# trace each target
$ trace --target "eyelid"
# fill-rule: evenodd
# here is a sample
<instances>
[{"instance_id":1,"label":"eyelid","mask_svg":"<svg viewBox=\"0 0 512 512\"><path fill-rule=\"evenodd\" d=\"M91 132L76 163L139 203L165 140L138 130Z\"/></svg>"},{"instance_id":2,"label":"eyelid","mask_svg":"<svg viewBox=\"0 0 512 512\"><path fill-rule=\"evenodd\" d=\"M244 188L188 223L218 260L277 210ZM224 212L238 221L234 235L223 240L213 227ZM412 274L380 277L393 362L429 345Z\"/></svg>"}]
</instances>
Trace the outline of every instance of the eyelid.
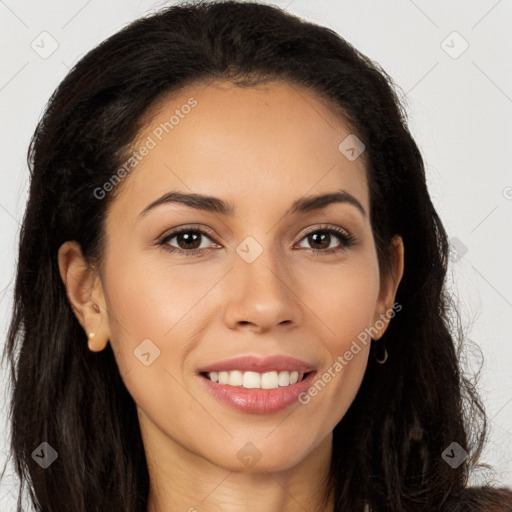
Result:
<instances>
[{"instance_id":1,"label":"eyelid","mask_svg":"<svg viewBox=\"0 0 512 512\"><path fill-rule=\"evenodd\" d=\"M205 226L201 225L189 224L184 225L176 226L168 230L158 237L156 241L161 241L170 237L175 236L180 233L186 231L196 231L201 232L207 235L213 240L216 236L213 231L209 228Z\"/></svg>"},{"instance_id":2,"label":"eyelid","mask_svg":"<svg viewBox=\"0 0 512 512\"><path fill-rule=\"evenodd\" d=\"M338 231L344 234L345 236L350 237L352 236L350 232L347 229L340 226L329 224L318 224L311 227L305 228L305 230L300 237L301 239L308 235L317 231L330 230Z\"/></svg>"}]
</instances>

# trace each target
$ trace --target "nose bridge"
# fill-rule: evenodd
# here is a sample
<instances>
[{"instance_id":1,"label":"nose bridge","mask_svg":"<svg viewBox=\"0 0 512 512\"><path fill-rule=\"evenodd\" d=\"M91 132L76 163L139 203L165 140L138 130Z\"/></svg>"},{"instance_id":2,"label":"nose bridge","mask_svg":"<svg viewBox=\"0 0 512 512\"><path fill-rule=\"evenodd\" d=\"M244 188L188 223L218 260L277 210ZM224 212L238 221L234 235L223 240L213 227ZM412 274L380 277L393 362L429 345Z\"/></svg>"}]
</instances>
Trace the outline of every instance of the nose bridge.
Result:
<instances>
[{"instance_id":1,"label":"nose bridge","mask_svg":"<svg viewBox=\"0 0 512 512\"><path fill-rule=\"evenodd\" d=\"M233 270L230 274L229 293L229 302L226 312L228 323L232 326L238 323L252 323L260 329L266 329L284 322L298 323L300 310L298 303L297 292L293 290L293 276L280 254L279 248L272 242L273 238L269 235L265 237L260 236L258 240L252 236L246 237L236 248Z\"/></svg>"}]
</instances>

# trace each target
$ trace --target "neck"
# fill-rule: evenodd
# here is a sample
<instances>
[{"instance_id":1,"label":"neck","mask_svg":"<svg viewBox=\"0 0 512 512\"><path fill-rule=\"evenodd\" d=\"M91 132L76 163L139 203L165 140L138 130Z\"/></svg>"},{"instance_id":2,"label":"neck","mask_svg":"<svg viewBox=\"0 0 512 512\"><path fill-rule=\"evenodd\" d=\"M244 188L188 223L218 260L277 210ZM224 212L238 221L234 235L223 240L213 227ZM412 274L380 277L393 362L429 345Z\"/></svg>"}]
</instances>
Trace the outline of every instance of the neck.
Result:
<instances>
[{"instance_id":1,"label":"neck","mask_svg":"<svg viewBox=\"0 0 512 512\"><path fill-rule=\"evenodd\" d=\"M333 503L323 504L322 500L328 478L332 447L332 435L327 437L298 464L285 470L275 472L239 471L233 471L218 466L213 462L187 450L160 432L160 441L153 433L144 440L150 478L150 488L148 504L148 512L216 512L220 509L224 512L259 512L263 509L267 512L334 512Z\"/></svg>"}]
</instances>

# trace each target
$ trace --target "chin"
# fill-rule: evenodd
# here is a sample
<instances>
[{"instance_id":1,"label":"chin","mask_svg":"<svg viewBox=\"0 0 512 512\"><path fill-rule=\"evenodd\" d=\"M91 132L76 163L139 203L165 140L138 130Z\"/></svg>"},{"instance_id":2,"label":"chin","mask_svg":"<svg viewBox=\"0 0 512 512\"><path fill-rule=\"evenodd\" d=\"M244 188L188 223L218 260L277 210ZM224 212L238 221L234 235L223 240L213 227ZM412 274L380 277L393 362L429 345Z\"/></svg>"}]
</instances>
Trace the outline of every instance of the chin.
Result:
<instances>
[{"instance_id":1,"label":"chin","mask_svg":"<svg viewBox=\"0 0 512 512\"><path fill-rule=\"evenodd\" d=\"M227 470L242 473L271 473L285 471L290 469L296 466L306 459L310 453L307 449L308 442L301 443L300 441L290 442L290 438L281 441L278 437L272 436L259 440L249 441L234 441L230 447L223 446L220 453L214 454L208 458L211 462ZM302 444L304 450L298 450L298 446ZM230 451L234 456L228 456ZM246 439L250 439L249 435Z\"/></svg>"}]
</instances>

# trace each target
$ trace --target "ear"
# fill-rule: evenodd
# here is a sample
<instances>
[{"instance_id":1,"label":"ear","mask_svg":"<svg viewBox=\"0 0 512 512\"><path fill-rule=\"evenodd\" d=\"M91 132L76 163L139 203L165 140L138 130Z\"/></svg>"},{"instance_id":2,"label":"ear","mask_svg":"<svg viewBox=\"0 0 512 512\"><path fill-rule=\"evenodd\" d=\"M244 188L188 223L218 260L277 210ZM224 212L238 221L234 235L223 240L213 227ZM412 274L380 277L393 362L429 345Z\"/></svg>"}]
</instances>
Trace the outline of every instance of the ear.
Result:
<instances>
[{"instance_id":1,"label":"ear","mask_svg":"<svg viewBox=\"0 0 512 512\"><path fill-rule=\"evenodd\" d=\"M373 321L374 326L384 324L383 327L378 329L379 333L374 339L380 339L387 329L391 318L390 313L393 309L397 290L403 275L404 265L404 246L401 236L396 235L392 238L391 245L391 263L389 271L380 276L380 288L375 315Z\"/></svg>"},{"instance_id":2,"label":"ear","mask_svg":"<svg viewBox=\"0 0 512 512\"><path fill-rule=\"evenodd\" d=\"M80 245L75 241L67 241L58 250L58 261L60 274L65 287L70 304L78 320L84 329L89 341L88 345L90 350L95 352L103 350L108 342L110 336L107 311L100 277L97 271L91 269L83 257Z\"/></svg>"}]
</instances>

